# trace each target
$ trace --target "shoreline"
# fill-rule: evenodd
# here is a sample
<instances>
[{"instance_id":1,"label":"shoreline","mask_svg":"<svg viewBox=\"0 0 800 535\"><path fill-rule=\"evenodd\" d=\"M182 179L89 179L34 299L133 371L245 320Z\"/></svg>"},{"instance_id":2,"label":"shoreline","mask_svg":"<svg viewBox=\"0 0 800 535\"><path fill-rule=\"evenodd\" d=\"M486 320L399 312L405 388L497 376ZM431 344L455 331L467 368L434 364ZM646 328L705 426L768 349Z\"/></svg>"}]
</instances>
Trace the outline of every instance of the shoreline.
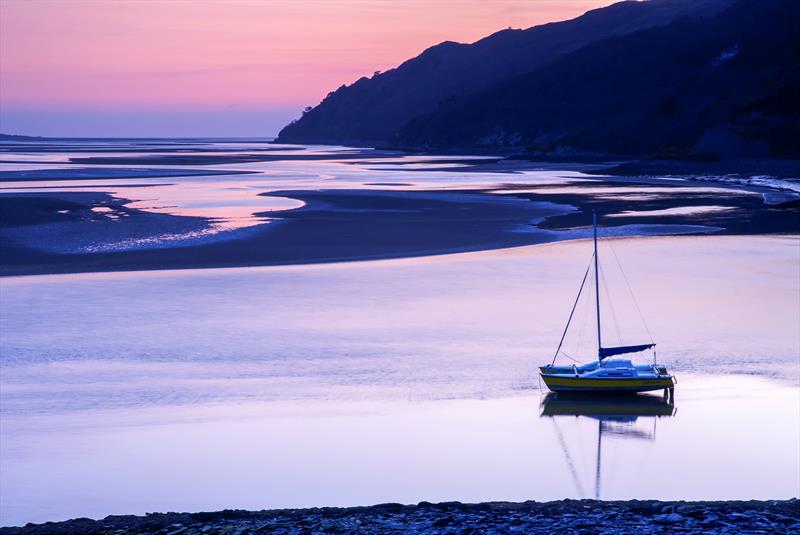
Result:
<instances>
[{"instance_id":1,"label":"shoreline","mask_svg":"<svg viewBox=\"0 0 800 535\"><path fill-rule=\"evenodd\" d=\"M66 534L70 533L161 534L185 535L227 533L303 533L316 532L361 533L445 533L459 532L597 533L597 526L607 526L601 533L672 533L789 532L800 528L800 500L793 498L788 500L740 501L665 501L643 500L614 501L582 500L465 503L457 502L430 503L425 501L414 505L390 503L356 507L325 507L252 511L236 510L189 513L182 512L150 513L143 515L112 515L97 520L78 518L65 521L0 528L0 534L15 535Z\"/></svg>"},{"instance_id":2,"label":"shoreline","mask_svg":"<svg viewBox=\"0 0 800 535\"><path fill-rule=\"evenodd\" d=\"M151 267L136 265L125 265L83 270L72 270L66 265L63 270L54 269L59 266L49 265L40 270L29 270L17 272L9 272L0 265L0 280L27 277L124 273L184 271L190 270L245 269L267 267L297 267L400 260L424 259L476 253L487 253L560 244L590 239L588 233L583 235L526 243L496 245L491 247L471 247L431 250L412 254L404 252L326 258L322 259L305 259L290 261L239 263L235 262L221 263L196 263L189 265L174 265ZM602 239L622 240L664 238L743 237L754 237L800 239L800 234L795 232L739 234L717 232L685 232L661 234L656 233L607 236ZM276 225L286 222L278 221L271 224ZM187 249L197 247L188 245Z\"/></svg>"},{"instance_id":3,"label":"shoreline","mask_svg":"<svg viewBox=\"0 0 800 535\"><path fill-rule=\"evenodd\" d=\"M294 265L421 257L502 249L581 238L593 211L612 216L606 219L607 235L641 236L682 234L755 235L795 235L800 227L797 209L800 193L779 189L782 184L794 189L796 181L721 177L684 176L679 182L664 176L681 167L693 171L709 166L749 173L765 169L781 176L800 172L800 161L764 160L723 160L714 162L618 161L583 159L583 163L544 158L535 161L503 150L499 156L482 150L479 159L451 151L392 154L380 149L351 148L318 152L312 147L285 147L290 153L198 154L168 153L170 146L161 154L98 157L105 163L173 163L175 169L146 169L94 167L0 172L6 180L11 177L34 184L42 180L69 180L83 183L70 186L103 191L67 192L44 191L12 192L0 196L1 225L0 236L0 277L53 274ZM128 206L133 202L108 190L116 187L91 184L102 177L115 179L193 174L253 174L253 170L187 169L186 164L228 164L243 161L293 161L307 159L329 161L367 167L384 161L407 172L411 183L373 181L368 184L392 189L262 189L257 195L302 201L303 207L252 213L265 223L222 231L214 217L155 212ZM452 189L425 189L413 183L415 172L498 173L498 183ZM501 174L542 169L582 171L581 177L560 183L504 182ZM402 165L427 163L424 169ZM459 167L436 166L437 162L450 165L457 162Z\"/></svg>"},{"instance_id":4,"label":"shoreline","mask_svg":"<svg viewBox=\"0 0 800 535\"><path fill-rule=\"evenodd\" d=\"M268 223L179 244L114 250L107 247L124 228L133 237L177 233L210 226L212 220L154 213L125 207L125 199L109 198L102 202L127 216L122 223L91 211L99 201L85 200L91 193L13 194L0 197L8 217L16 218L5 223L0 249L6 259L0 267L0 277L74 273L298 265L431 256L501 249L582 238L591 210L598 209L605 213L620 213L631 207L625 196L593 195L593 188L602 187L610 192L626 190L630 185L599 180L560 188L548 186L509 187L500 194L497 189L435 191L417 190L364 190L268 191L262 195L300 200L303 207L255 214L270 219ZM731 189L724 195L671 186L668 191L685 192L693 197L659 193L635 207L643 210L608 219L607 235L643 236L669 234L763 235L796 235L798 216L791 207L764 205L760 195ZM77 229L89 224L99 252L64 252L31 246L30 230L39 229L38 236L44 247L69 247ZM35 210L44 201L64 203L69 212L45 216ZM687 213L669 213L677 207L690 209ZM709 211L708 207L724 206L725 210ZM656 218L650 214L659 211L666 212ZM55 235L63 235L66 239L53 241Z\"/></svg>"}]
</instances>

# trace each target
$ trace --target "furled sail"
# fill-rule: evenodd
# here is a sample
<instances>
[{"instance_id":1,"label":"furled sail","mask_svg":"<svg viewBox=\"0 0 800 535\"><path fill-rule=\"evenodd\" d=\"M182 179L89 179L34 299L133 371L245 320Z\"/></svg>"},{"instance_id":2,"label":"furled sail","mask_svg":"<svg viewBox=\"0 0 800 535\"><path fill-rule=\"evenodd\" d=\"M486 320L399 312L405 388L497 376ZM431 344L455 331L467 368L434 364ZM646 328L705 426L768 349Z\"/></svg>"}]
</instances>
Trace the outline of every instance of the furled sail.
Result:
<instances>
[{"instance_id":1,"label":"furled sail","mask_svg":"<svg viewBox=\"0 0 800 535\"><path fill-rule=\"evenodd\" d=\"M600 359L622 354L638 352L646 350L655 346L656 344L652 343L650 344L646 344L626 346L621 346L604 348L600 347L599 353Z\"/></svg>"}]
</instances>

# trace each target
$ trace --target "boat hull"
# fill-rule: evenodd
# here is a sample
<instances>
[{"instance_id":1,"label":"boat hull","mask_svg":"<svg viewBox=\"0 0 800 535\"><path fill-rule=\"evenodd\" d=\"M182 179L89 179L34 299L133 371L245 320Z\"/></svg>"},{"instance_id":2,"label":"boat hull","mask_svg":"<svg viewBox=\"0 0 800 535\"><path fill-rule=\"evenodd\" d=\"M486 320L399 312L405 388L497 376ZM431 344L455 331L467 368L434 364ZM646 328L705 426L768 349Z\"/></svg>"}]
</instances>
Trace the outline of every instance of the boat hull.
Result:
<instances>
[{"instance_id":1,"label":"boat hull","mask_svg":"<svg viewBox=\"0 0 800 535\"><path fill-rule=\"evenodd\" d=\"M542 379L550 390L556 392L643 392L675 388L672 376L655 378L589 378L577 376L563 376L540 374Z\"/></svg>"}]
</instances>

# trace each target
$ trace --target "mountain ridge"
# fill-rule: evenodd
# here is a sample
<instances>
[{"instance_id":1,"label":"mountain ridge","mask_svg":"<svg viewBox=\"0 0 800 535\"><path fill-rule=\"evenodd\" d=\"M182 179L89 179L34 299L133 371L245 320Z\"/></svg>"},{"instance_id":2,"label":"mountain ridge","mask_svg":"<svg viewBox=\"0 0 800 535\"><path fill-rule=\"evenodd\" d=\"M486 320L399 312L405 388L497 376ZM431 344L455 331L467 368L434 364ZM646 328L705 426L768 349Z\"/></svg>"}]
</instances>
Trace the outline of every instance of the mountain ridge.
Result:
<instances>
[{"instance_id":1,"label":"mountain ridge","mask_svg":"<svg viewBox=\"0 0 800 535\"><path fill-rule=\"evenodd\" d=\"M286 126L278 135L278 143L297 143L384 144L395 139L400 130L410 121L521 75L532 72L589 44L610 36L627 34L645 28L669 24L678 18L689 16L710 16L726 8L733 0L652 0L645 2L625 1L590 11L574 19L546 24L522 30L501 30L468 45L448 41L432 46L395 68L332 91L319 105L304 113L300 119Z\"/></svg>"},{"instance_id":2,"label":"mountain ridge","mask_svg":"<svg viewBox=\"0 0 800 535\"><path fill-rule=\"evenodd\" d=\"M700 153L717 156L796 157L800 155L800 107L795 96L800 90L800 4L787 0L739 1L711 19L680 18L669 25L644 29L623 36L612 36L589 45L541 69L513 79L463 101L409 121L392 140L393 145L423 148L462 146L524 146L534 154L612 154L623 155Z\"/></svg>"}]
</instances>

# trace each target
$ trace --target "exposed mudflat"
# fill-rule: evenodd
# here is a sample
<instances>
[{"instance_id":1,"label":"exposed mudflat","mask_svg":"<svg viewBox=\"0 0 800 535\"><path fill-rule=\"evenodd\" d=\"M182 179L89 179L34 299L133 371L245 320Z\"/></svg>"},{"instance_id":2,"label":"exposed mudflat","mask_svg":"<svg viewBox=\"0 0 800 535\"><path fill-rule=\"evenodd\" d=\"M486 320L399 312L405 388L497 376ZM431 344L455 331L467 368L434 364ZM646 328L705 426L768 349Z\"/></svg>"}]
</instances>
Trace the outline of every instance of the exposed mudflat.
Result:
<instances>
[{"instance_id":1,"label":"exposed mudflat","mask_svg":"<svg viewBox=\"0 0 800 535\"><path fill-rule=\"evenodd\" d=\"M800 228L800 213L794 204L766 205L761 194L737 189L625 183L588 180L562 185L499 184L493 189L422 190L393 185L388 189L277 190L256 195L268 206L277 200L297 204L298 208L255 211L252 217L258 224L244 228L222 228L217 219L173 214L138 208L127 199L79 189L63 193L37 189L21 193L8 193L0 197L3 229L0 233L1 275L12 275L299 264L423 256L505 248L586 237L592 209L605 214L603 236L634 236L684 234L771 234L796 233Z\"/></svg>"},{"instance_id":2,"label":"exposed mudflat","mask_svg":"<svg viewBox=\"0 0 800 535\"><path fill-rule=\"evenodd\" d=\"M329 146L291 146L252 142L105 140L44 140L0 144L2 195L0 199L0 275L16 275L302 264L424 256L505 248L586 237L593 210L601 217L601 237L685 234L796 234L800 229L800 185L791 179L799 168L797 162L772 160L708 162L603 162L582 163L542 162L485 154L441 155Z\"/></svg>"}]
</instances>

